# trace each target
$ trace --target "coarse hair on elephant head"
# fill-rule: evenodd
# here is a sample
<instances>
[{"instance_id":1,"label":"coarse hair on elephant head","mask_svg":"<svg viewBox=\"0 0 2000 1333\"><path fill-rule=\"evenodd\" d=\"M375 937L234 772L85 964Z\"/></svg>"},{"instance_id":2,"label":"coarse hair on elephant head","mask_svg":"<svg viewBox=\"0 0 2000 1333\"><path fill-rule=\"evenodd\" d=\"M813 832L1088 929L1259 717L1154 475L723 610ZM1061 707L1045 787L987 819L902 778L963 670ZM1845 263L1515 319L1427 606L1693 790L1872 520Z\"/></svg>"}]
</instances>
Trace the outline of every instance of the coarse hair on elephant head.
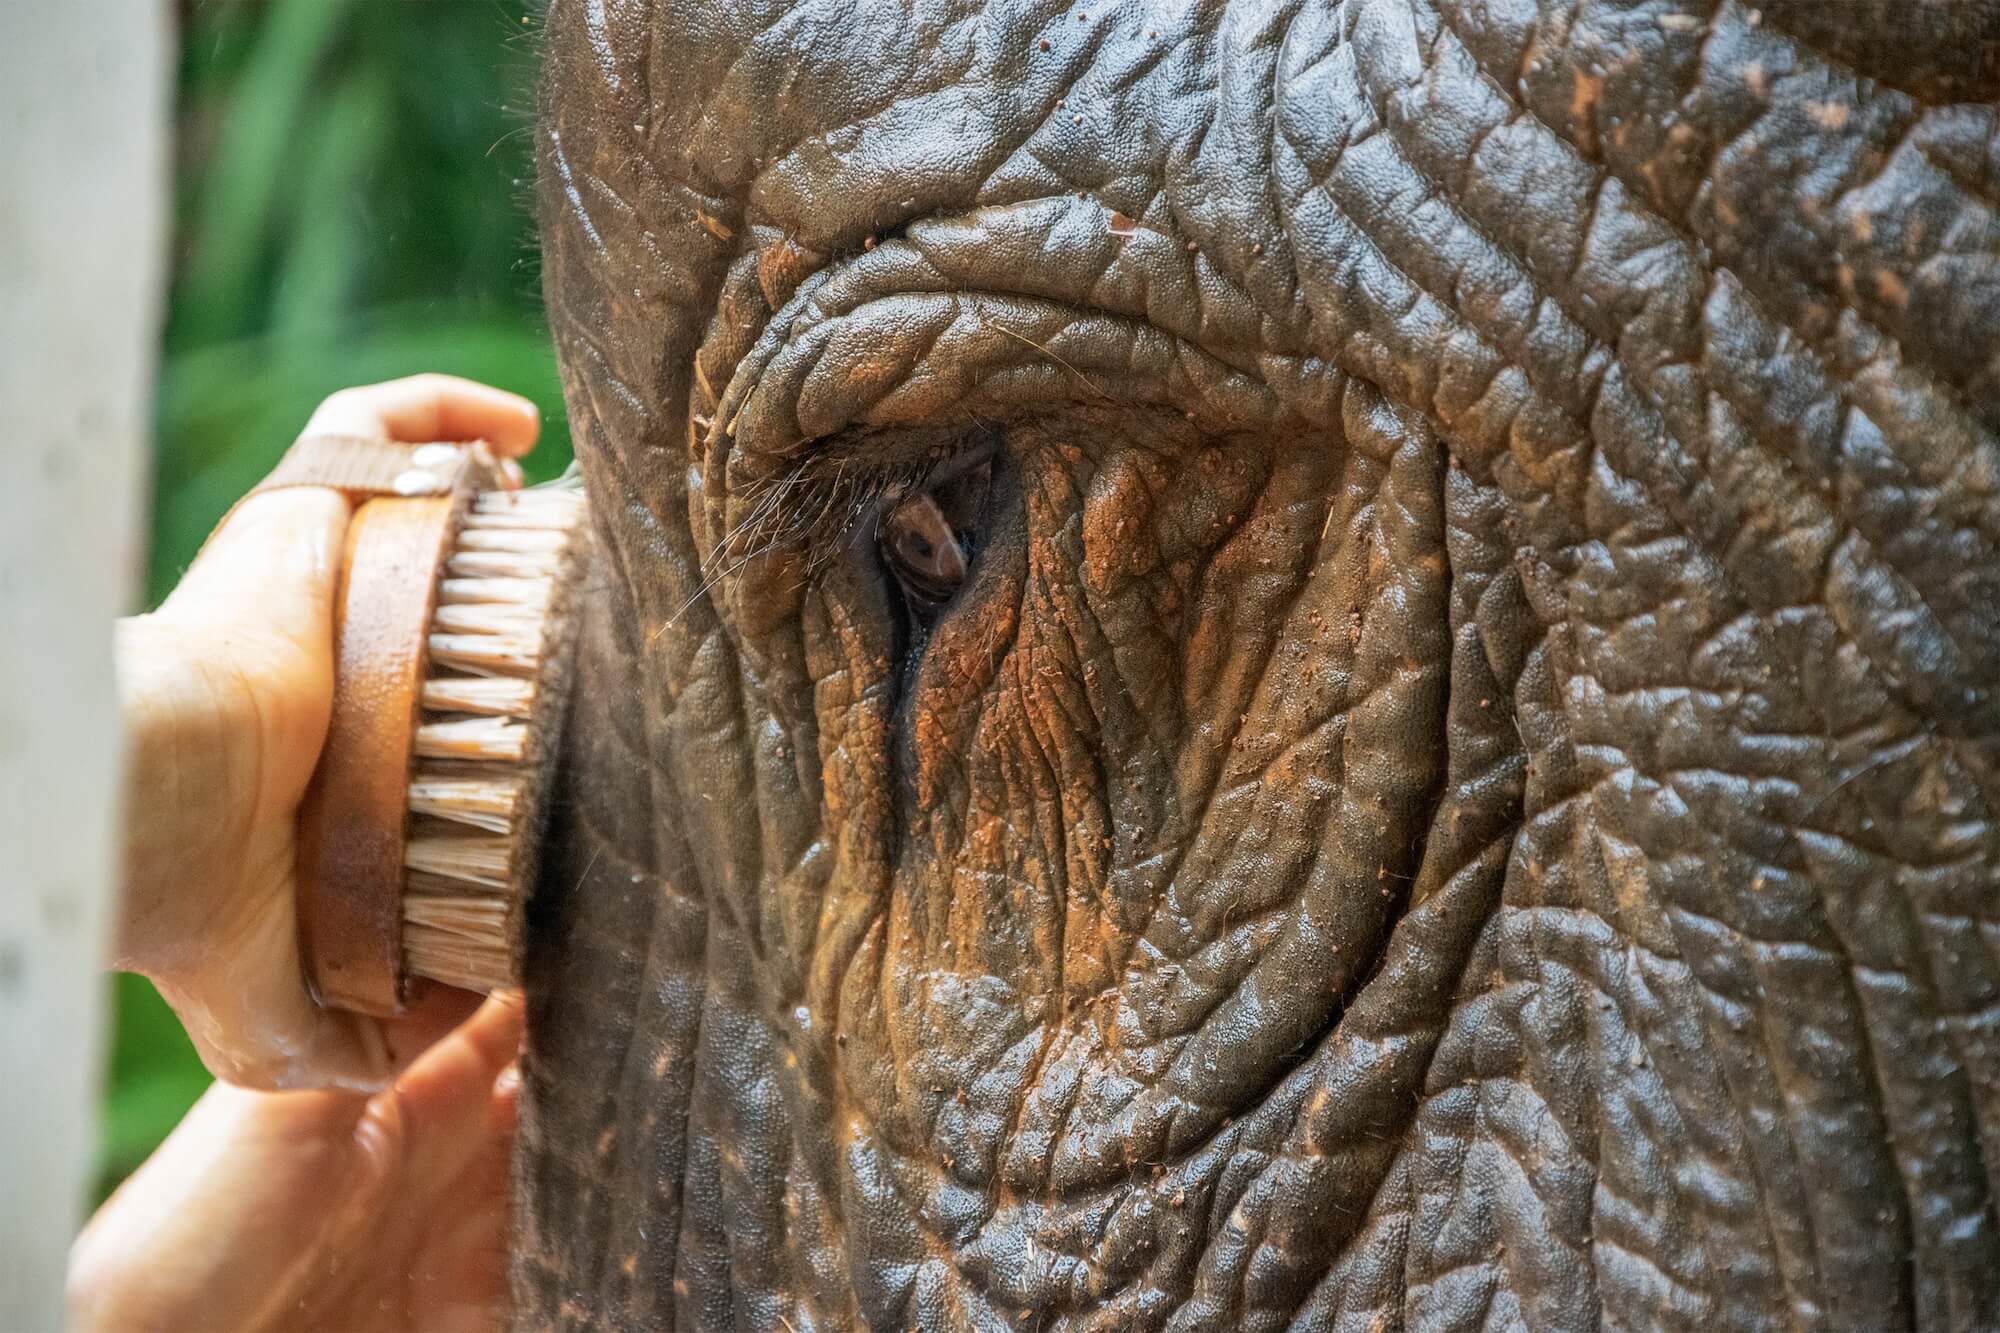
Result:
<instances>
[{"instance_id":1,"label":"coarse hair on elephant head","mask_svg":"<svg viewBox=\"0 0 2000 1333\"><path fill-rule=\"evenodd\" d=\"M2000 1326L2000 706L2000 9L1856 0L1835 26L1801 0L1264 0L1260 3L733 4L557 0L548 22L538 164L547 293L576 442L602 531L552 853L532 908L516 1289L532 1328L1963 1328Z\"/></svg>"}]
</instances>

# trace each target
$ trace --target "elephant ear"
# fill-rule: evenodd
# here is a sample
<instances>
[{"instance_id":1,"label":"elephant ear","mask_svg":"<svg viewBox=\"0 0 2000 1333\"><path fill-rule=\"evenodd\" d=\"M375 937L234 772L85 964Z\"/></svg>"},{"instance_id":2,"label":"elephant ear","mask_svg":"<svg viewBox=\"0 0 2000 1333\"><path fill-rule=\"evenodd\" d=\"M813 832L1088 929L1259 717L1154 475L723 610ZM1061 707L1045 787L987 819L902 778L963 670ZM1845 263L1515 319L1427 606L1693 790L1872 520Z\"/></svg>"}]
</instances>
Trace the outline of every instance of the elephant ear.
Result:
<instances>
[{"instance_id":1,"label":"elephant ear","mask_svg":"<svg viewBox=\"0 0 2000 1333\"><path fill-rule=\"evenodd\" d=\"M2000 101L2000 5L1982 0L1766 0L1760 10L1764 21L1870 78L1933 104Z\"/></svg>"}]
</instances>

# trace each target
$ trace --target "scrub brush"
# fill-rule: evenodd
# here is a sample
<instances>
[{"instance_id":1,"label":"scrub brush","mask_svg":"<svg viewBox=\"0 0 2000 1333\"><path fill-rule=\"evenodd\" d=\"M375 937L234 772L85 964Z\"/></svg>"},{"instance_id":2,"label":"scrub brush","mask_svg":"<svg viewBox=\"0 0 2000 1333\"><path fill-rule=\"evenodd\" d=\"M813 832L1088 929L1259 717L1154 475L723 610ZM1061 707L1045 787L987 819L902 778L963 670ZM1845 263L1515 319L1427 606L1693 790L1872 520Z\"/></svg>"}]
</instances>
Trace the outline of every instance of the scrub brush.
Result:
<instances>
[{"instance_id":1,"label":"scrub brush","mask_svg":"<svg viewBox=\"0 0 2000 1333\"><path fill-rule=\"evenodd\" d=\"M546 820L550 773L565 716L577 617L573 603L588 543L584 494L572 485L506 490L490 453L481 445L390 446L340 437L303 439L265 485L332 484L363 500L350 521L337 593L335 694L329 733L299 818L298 913L308 981L321 1004L384 1017L401 1011L416 977L483 992L517 983L519 921ZM372 455L365 466L352 463L358 448Z\"/></svg>"}]
</instances>

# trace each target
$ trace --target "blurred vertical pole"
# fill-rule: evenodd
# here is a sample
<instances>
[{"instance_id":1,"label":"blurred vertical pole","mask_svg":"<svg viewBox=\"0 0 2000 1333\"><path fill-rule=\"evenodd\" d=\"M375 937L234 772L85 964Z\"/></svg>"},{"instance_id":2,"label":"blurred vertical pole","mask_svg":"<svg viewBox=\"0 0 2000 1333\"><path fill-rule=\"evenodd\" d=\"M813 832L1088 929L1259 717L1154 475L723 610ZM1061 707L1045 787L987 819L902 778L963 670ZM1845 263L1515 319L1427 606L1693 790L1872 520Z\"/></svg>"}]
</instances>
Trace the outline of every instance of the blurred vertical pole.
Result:
<instances>
[{"instance_id":1,"label":"blurred vertical pole","mask_svg":"<svg viewBox=\"0 0 2000 1333\"><path fill-rule=\"evenodd\" d=\"M9 6L0 40L0 1329L35 1330L61 1326L64 1258L80 1219L94 1146L105 989L101 968L116 872L121 759L110 645L110 621L129 607L139 566L141 497L158 329L166 199L170 8L167 0L92 0Z\"/></svg>"}]
</instances>

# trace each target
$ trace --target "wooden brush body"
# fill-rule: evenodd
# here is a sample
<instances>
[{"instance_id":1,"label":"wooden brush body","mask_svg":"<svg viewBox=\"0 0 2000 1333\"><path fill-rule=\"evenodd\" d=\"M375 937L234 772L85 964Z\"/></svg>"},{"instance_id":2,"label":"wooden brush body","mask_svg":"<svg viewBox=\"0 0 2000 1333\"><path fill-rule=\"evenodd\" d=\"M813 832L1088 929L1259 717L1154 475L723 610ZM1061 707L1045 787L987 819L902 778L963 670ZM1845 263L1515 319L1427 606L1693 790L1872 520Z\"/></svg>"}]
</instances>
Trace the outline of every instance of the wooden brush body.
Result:
<instances>
[{"instance_id":1,"label":"wooden brush body","mask_svg":"<svg viewBox=\"0 0 2000 1333\"><path fill-rule=\"evenodd\" d=\"M299 914L308 978L322 1004L380 1016L399 1012L415 977L485 992L515 980L517 923L546 816L547 776L566 711L575 614L569 601L584 558L586 505L581 491L568 485L505 491L487 458L459 471L449 494L369 498L354 514L344 555L337 622L335 702L328 740L300 817Z\"/></svg>"}]
</instances>

